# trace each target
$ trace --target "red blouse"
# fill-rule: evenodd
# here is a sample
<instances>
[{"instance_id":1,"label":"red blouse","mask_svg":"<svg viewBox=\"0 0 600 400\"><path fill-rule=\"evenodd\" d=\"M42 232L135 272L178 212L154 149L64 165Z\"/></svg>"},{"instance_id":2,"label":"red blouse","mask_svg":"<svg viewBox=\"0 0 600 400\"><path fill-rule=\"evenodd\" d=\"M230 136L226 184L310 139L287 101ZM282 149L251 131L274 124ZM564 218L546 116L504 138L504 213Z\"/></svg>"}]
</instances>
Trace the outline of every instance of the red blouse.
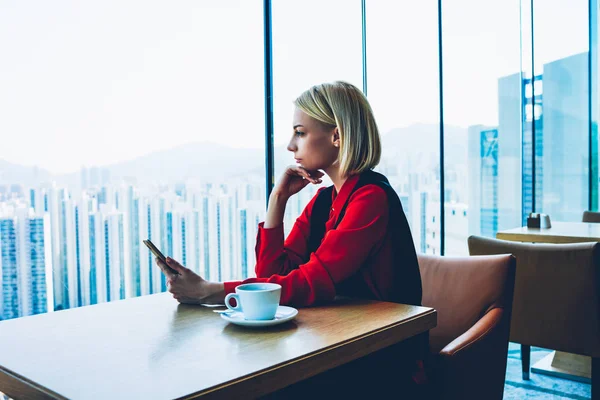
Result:
<instances>
[{"instance_id":1,"label":"red blouse","mask_svg":"<svg viewBox=\"0 0 600 400\"><path fill-rule=\"evenodd\" d=\"M297 219L291 232L284 241L283 225L269 229L263 228L263 223L259 224L256 247L257 264L255 269L257 277L239 281L224 282L226 294L234 292L236 286L243 283L262 282L279 283L282 287L280 303L298 306L306 306L332 301L336 294L336 284L355 274L359 274L376 299L384 300L395 289L392 285L393 256L391 236L387 230L389 211L387 196L383 189L373 184L364 185L352 193L359 179L359 174L346 179L338 195L332 190L333 201L322 242L314 253L308 254L307 246L310 233L310 224L312 208L319 193L314 196ZM417 384L424 384L427 380L422 360L415 360L411 378ZM345 203L350 195L345 214L336 229L332 229Z\"/></svg>"},{"instance_id":2,"label":"red blouse","mask_svg":"<svg viewBox=\"0 0 600 400\"><path fill-rule=\"evenodd\" d=\"M392 256L392 244L386 229L389 211L387 197L383 189L373 184L366 185L352 192L359 179L359 175L354 175L345 181L338 196L333 189L333 200L329 218L326 225L324 238L315 253L307 254L307 244L310 232L310 218L313 206L318 194L313 197L297 220L287 239L284 241L283 225L274 228L266 229L260 223L257 237L256 252L257 262L255 270L257 277L239 281L225 282L225 293L232 293L239 284L255 282L269 282L281 284L282 288L280 303L298 306L306 306L332 301L336 294L336 284L355 274L359 274L376 299L383 299L393 290L391 286ZM336 229L332 229L343 206L351 193L344 217Z\"/></svg>"}]
</instances>

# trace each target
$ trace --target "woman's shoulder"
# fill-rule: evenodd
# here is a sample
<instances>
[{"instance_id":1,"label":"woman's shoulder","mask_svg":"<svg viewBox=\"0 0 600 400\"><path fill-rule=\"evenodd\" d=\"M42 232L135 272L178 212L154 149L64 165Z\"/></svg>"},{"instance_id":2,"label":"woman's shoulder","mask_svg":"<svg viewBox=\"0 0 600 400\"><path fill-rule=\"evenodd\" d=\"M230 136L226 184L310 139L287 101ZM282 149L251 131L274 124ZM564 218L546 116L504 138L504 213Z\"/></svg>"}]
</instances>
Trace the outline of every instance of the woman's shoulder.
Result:
<instances>
[{"instance_id":1,"label":"woman's shoulder","mask_svg":"<svg viewBox=\"0 0 600 400\"><path fill-rule=\"evenodd\" d=\"M349 199L349 203L355 203L353 204L359 203L367 205L370 207L380 207L387 208L388 203L387 194L385 190L380 186L376 184L372 183L368 183L356 189Z\"/></svg>"}]
</instances>

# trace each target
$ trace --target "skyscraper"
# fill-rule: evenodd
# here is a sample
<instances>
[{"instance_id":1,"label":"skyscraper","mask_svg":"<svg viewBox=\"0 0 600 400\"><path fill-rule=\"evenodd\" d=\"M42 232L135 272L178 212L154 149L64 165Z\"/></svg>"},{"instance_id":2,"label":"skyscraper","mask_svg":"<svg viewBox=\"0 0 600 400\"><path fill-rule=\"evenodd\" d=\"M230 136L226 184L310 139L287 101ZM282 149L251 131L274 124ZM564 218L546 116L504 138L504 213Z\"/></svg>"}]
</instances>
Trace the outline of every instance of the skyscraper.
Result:
<instances>
[{"instance_id":1,"label":"skyscraper","mask_svg":"<svg viewBox=\"0 0 600 400\"><path fill-rule=\"evenodd\" d=\"M76 230L75 205L68 192L63 190L63 195L60 204L60 225L59 229L60 249L60 267L62 271L63 295L63 308L77 307L79 297L77 260L76 245Z\"/></svg>"},{"instance_id":2,"label":"skyscraper","mask_svg":"<svg viewBox=\"0 0 600 400\"><path fill-rule=\"evenodd\" d=\"M0 218L0 265L2 273L2 319L18 318L22 312L20 307L18 294L19 288L19 281L17 265L16 232L16 226L14 218Z\"/></svg>"},{"instance_id":3,"label":"skyscraper","mask_svg":"<svg viewBox=\"0 0 600 400\"><path fill-rule=\"evenodd\" d=\"M91 271L91 267L93 260L90 254L93 248L95 250L95 244L92 239L90 228L90 212L94 212L97 203L95 199L89 197L85 192L80 202L76 209L77 222L76 227L77 246L78 284L78 292L80 296L80 305L83 306L92 304Z\"/></svg>"},{"instance_id":4,"label":"skyscraper","mask_svg":"<svg viewBox=\"0 0 600 400\"><path fill-rule=\"evenodd\" d=\"M580 220L582 210L587 209L588 193L581 188L587 188L588 168L587 153L582 152L588 145L587 53L579 53L544 65L543 74L530 78L522 78L520 73L498 79L499 107L499 124L497 128L474 126L469 128L469 205L470 211L469 232L493 237L497 231L526 223L527 214L532 211L548 213L555 220ZM534 167L533 150L535 146L535 180L533 175Z\"/></svg>"},{"instance_id":5,"label":"skyscraper","mask_svg":"<svg viewBox=\"0 0 600 400\"><path fill-rule=\"evenodd\" d=\"M254 269L256 262L255 248L256 240L256 231L259 221L263 219L263 214L264 206L258 201L251 201L246 203L245 208L239 209L239 231L238 264L239 268L232 279L245 279L249 277L255 276Z\"/></svg>"},{"instance_id":6,"label":"skyscraper","mask_svg":"<svg viewBox=\"0 0 600 400\"><path fill-rule=\"evenodd\" d=\"M154 271L157 267L154 263L153 257L148 248L144 245L139 247L139 275L141 295L147 295L153 293L153 283ZM151 205L147 198L140 198L138 202L137 225L139 230L140 240L149 239L154 242L154 239L152 235L152 220Z\"/></svg>"},{"instance_id":7,"label":"skyscraper","mask_svg":"<svg viewBox=\"0 0 600 400\"><path fill-rule=\"evenodd\" d=\"M527 82L523 81L520 73L498 78L498 101L499 123L497 127L477 125L469 127L468 135L469 191L469 233L494 237L497 231L521 225L526 211L531 205L532 197L531 120L527 120L527 108L532 110L530 116L533 118L533 107L527 107L527 101L522 101L526 96ZM541 139L541 124L536 127L538 143ZM541 145L536 148L536 152L542 151ZM525 160L528 153L529 161ZM536 170L540 177L540 171Z\"/></svg>"},{"instance_id":8,"label":"skyscraper","mask_svg":"<svg viewBox=\"0 0 600 400\"><path fill-rule=\"evenodd\" d=\"M499 182L498 165L498 129L478 125L469 128L469 180L470 184L469 203L470 214L469 223L469 233L490 237L494 237L498 229L499 194L498 189Z\"/></svg>"},{"instance_id":9,"label":"skyscraper","mask_svg":"<svg viewBox=\"0 0 600 400\"><path fill-rule=\"evenodd\" d=\"M49 217L38 217L27 207L19 205L9 214L0 219L0 279L2 291L0 298L0 319L9 319L52 311L54 306L51 255L50 248L45 245L50 243Z\"/></svg>"},{"instance_id":10,"label":"skyscraper","mask_svg":"<svg viewBox=\"0 0 600 400\"><path fill-rule=\"evenodd\" d=\"M553 220L564 221L580 221L583 210L588 209L588 148L589 144L588 85L588 52L583 52L548 63L543 65L543 73L536 98L540 97L540 106L543 137L542 143L543 149L540 162L536 162L536 167L542 173L541 182L536 181L536 194L543 189L543 198L536 202L536 211L549 214ZM542 98L542 87L543 82L543 102Z\"/></svg>"},{"instance_id":11,"label":"skyscraper","mask_svg":"<svg viewBox=\"0 0 600 400\"><path fill-rule=\"evenodd\" d=\"M125 219L123 213L119 212L112 212L105 216L104 221L105 248L106 254L105 259L105 263L107 282L107 297L108 301L112 301L125 298L130 296L132 292L126 288L131 286L131 275L129 265L129 256L126 252L125 245Z\"/></svg>"},{"instance_id":12,"label":"skyscraper","mask_svg":"<svg viewBox=\"0 0 600 400\"><path fill-rule=\"evenodd\" d=\"M106 252L104 228L104 224L102 216L100 212L93 212L88 216L89 224L89 237L90 249L89 253L90 261L89 279L90 285L90 304L95 304L108 301L107 278L105 264Z\"/></svg>"},{"instance_id":13,"label":"skyscraper","mask_svg":"<svg viewBox=\"0 0 600 400\"><path fill-rule=\"evenodd\" d=\"M29 261L31 270L29 283L30 291L27 297L31 298L31 314L38 314L53 311L54 302L53 295L52 268L51 259L49 216L47 215L43 217L36 217L28 218L29 230L28 245ZM30 266L26 264L22 268L27 268Z\"/></svg>"}]
</instances>

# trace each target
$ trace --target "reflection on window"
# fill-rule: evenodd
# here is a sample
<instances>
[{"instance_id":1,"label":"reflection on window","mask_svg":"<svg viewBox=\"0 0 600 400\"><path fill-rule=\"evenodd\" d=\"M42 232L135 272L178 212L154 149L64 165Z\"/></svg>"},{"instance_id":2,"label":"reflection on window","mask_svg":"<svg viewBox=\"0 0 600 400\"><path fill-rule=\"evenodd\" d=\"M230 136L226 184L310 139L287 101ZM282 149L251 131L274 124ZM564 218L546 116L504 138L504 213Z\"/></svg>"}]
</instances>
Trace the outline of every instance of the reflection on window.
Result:
<instances>
[{"instance_id":1,"label":"reflection on window","mask_svg":"<svg viewBox=\"0 0 600 400\"><path fill-rule=\"evenodd\" d=\"M534 12L534 66L536 79L535 102L533 113L536 135L536 185L535 211L549 214L554 221L581 221L583 210L587 209L589 188L588 179L589 116L588 69L588 0L575 0L568 3L556 2L536 2ZM564 27L559 32L554 28L560 23Z\"/></svg>"},{"instance_id":2,"label":"reflection on window","mask_svg":"<svg viewBox=\"0 0 600 400\"><path fill-rule=\"evenodd\" d=\"M443 34L444 109L446 199L445 210L445 254L454 255L468 254L467 237L474 234L494 237L498 230L512 228L520 225L521 215L521 154L522 98L531 100L538 86L521 80L520 67L521 52L520 37L520 16L518 0L500 0L481 2L470 0L442 2ZM469 10L467 18L463 10ZM495 15L492 19L483 16Z\"/></svg>"}]
</instances>

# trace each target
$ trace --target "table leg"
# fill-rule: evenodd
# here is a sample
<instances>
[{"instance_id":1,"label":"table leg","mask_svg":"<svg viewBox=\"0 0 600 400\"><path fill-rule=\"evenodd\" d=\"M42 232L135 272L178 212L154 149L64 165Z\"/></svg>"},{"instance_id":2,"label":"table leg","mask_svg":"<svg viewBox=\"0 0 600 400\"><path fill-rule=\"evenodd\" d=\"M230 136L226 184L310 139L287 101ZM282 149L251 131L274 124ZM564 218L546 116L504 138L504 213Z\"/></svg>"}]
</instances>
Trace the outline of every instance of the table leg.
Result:
<instances>
[{"instance_id":1,"label":"table leg","mask_svg":"<svg viewBox=\"0 0 600 400\"><path fill-rule=\"evenodd\" d=\"M592 360L592 385L591 389L592 393L592 400L600 400L600 357L593 357Z\"/></svg>"},{"instance_id":2,"label":"table leg","mask_svg":"<svg viewBox=\"0 0 600 400\"><path fill-rule=\"evenodd\" d=\"M530 364L531 346L522 344L521 347L521 355L522 375L522 379L525 380L529 380L530 378Z\"/></svg>"}]
</instances>

